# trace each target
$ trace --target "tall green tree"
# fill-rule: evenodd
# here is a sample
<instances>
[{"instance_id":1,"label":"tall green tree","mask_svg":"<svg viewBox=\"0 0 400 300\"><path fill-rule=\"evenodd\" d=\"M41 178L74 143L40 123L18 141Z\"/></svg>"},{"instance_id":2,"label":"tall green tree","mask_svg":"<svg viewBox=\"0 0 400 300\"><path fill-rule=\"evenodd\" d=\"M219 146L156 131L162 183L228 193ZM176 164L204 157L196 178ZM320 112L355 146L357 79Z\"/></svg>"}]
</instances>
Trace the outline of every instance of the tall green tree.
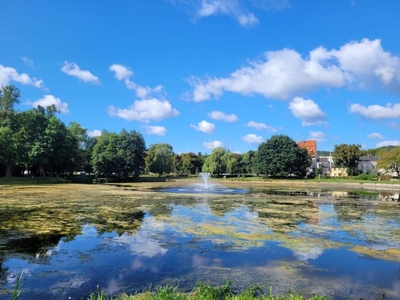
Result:
<instances>
[{"instance_id":1,"label":"tall green tree","mask_svg":"<svg viewBox=\"0 0 400 300\"><path fill-rule=\"evenodd\" d=\"M5 164L5 176L8 177L12 176L12 167L15 162L16 158L17 141L15 137L15 134L17 130L17 123L15 122L15 118L17 113L15 109L15 105L19 103L20 93L19 89L12 85L8 85L0 88L0 131L1 129L0 138L0 164Z\"/></svg>"},{"instance_id":2,"label":"tall green tree","mask_svg":"<svg viewBox=\"0 0 400 300\"><path fill-rule=\"evenodd\" d=\"M213 149L212 153L206 158L202 168L203 173L204 172L208 172L214 174L221 175L221 174L226 172L226 161L224 158L225 153L226 155L226 151L223 147L220 147Z\"/></svg>"},{"instance_id":3,"label":"tall green tree","mask_svg":"<svg viewBox=\"0 0 400 300\"><path fill-rule=\"evenodd\" d=\"M72 160L69 164L76 170L85 170L85 165L89 164L90 166L91 149L88 149L87 145L90 138L87 133L87 129L83 128L79 123L75 122L70 122L68 128L67 140L66 142L69 149L73 151Z\"/></svg>"},{"instance_id":4,"label":"tall green tree","mask_svg":"<svg viewBox=\"0 0 400 300\"><path fill-rule=\"evenodd\" d=\"M388 151L380 151L379 154L379 160L377 166L379 168L383 168L388 171L396 173L398 178L400 175L400 147L396 147Z\"/></svg>"},{"instance_id":5,"label":"tall green tree","mask_svg":"<svg viewBox=\"0 0 400 300\"><path fill-rule=\"evenodd\" d=\"M121 160L118 156L118 150L116 149L117 141L116 143L117 134L112 132L103 131L101 135L97 137L97 142L93 149L92 158L92 164L94 173L98 177L111 177L113 173L120 168L120 160Z\"/></svg>"},{"instance_id":6,"label":"tall green tree","mask_svg":"<svg viewBox=\"0 0 400 300\"><path fill-rule=\"evenodd\" d=\"M11 126L16 113L15 106L15 105L19 103L20 93L19 89L12 85L8 85L0 88L0 126Z\"/></svg>"},{"instance_id":7,"label":"tall green tree","mask_svg":"<svg viewBox=\"0 0 400 300\"><path fill-rule=\"evenodd\" d=\"M192 152L187 152L189 153L183 153L181 154L182 168L183 172L184 172L188 174L194 174L198 173L201 169L203 164L201 158L199 158L196 154Z\"/></svg>"},{"instance_id":8,"label":"tall green tree","mask_svg":"<svg viewBox=\"0 0 400 300\"><path fill-rule=\"evenodd\" d=\"M339 145L335 145L335 147L333 153L333 160L336 167L348 168L349 170L349 175L353 175L357 173L358 164L359 158L362 153L360 149L362 145L356 144L341 144Z\"/></svg>"},{"instance_id":9,"label":"tall green tree","mask_svg":"<svg viewBox=\"0 0 400 300\"><path fill-rule=\"evenodd\" d=\"M225 160L226 168L226 173L233 174L239 174L243 173L243 166L242 159L242 155L237 153L234 153L227 151L223 157L224 162Z\"/></svg>"},{"instance_id":10,"label":"tall green tree","mask_svg":"<svg viewBox=\"0 0 400 300\"><path fill-rule=\"evenodd\" d=\"M145 166L145 154L146 150L145 141L142 135L134 130L128 132L123 129L119 135L119 143L118 147L125 160L122 170L123 175L125 180L131 174L135 179L139 178L140 173L144 170Z\"/></svg>"},{"instance_id":11,"label":"tall green tree","mask_svg":"<svg viewBox=\"0 0 400 300\"><path fill-rule=\"evenodd\" d=\"M28 164L36 167L40 176L46 176L46 167L51 174L54 163L55 164L60 164L60 161L57 161L66 134L66 126L55 116L58 111L54 104L45 108L40 106L28 112L27 117L28 134L27 139L27 148L29 161Z\"/></svg>"},{"instance_id":12,"label":"tall green tree","mask_svg":"<svg viewBox=\"0 0 400 300\"><path fill-rule=\"evenodd\" d=\"M123 178L125 181L131 175L135 178L139 177L140 172L144 167L145 163L144 159L145 155L145 142L141 134L140 134L135 131L128 132L123 129L120 134L118 134L111 132L103 131L101 136L97 137L97 143L93 146L92 160L93 170L96 176L113 177Z\"/></svg>"},{"instance_id":13,"label":"tall green tree","mask_svg":"<svg viewBox=\"0 0 400 300\"><path fill-rule=\"evenodd\" d=\"M164 173L170 173L173 169L173 157L174 155L172 146L168 144L164 143L156 144L150 146L147 152L145 162L146 160L146 169L148 172L157 173L160 177Z\"/></svg>"},{"instance_id":14,"label":"tall green tree","mask_svg":"<svg viewBox=\"0 0 400 300\"><path fill-rule=\"evenodd\" d=\"M180 174L184 173L184 171L182 165L182 158L180 154L174 154L172 161L173 161L173 170L176 174Z\"/></svg>"},{"instance_id":15,"label":"tall green tree","mask_svg":"<svg viewBox=\"0 0 400 300\"><path fill-rule=\"evenodd\" d=\"M275 177L291 177L289 176L303 177L307 174L307 170L311 165L312 160L307 151L307 150L299 147L296 142L289 137L284 135L276 135L271 137L268 141L261 143L258 148L254 161L254 165L256 173Z\"/></svg>"},{"instance_id":16,"label":"tall green tree","mask_svg":"<svg viewBox=\"0 0 400 300\"><path fill-rule=\"evenodd\" d=\"M244 169L243 173L252 174L255 172L254 169L254 160L256 155L256 151L250 150L248 152L244 153L242 159L243 165L243 169Z\"/></svg>"}]
</instances>

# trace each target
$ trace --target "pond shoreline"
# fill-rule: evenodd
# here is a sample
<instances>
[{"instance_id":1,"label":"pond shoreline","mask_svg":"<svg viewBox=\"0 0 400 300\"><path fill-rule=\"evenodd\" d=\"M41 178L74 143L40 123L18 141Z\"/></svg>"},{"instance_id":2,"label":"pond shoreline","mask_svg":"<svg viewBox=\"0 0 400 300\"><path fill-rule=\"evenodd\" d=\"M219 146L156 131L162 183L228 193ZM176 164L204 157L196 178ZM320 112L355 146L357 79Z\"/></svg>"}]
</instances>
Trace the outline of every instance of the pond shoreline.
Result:
<instances>
[{"instance_id":1,"label":"pond shoreline","mask_svg":"<svg viewBox=\"0 0 400 300\"><path fill-rule=\"evenodd\" d=\"M308 181L279 180L243 180L237 179L233 180L225 179L220 180L216 180L216 182L229 186L241 184L250 185L265 186L270 187L289 186L295 188L328 188L335 189L339 188L352 189L384 190L400 191L400 184L395 183L391 184L375 182L368 183L350 182L328 182L320 181L322 182ZM173 179L168 182L179 182L188 183L190 180L182 179Z\"/></svg>"}]
</instances>

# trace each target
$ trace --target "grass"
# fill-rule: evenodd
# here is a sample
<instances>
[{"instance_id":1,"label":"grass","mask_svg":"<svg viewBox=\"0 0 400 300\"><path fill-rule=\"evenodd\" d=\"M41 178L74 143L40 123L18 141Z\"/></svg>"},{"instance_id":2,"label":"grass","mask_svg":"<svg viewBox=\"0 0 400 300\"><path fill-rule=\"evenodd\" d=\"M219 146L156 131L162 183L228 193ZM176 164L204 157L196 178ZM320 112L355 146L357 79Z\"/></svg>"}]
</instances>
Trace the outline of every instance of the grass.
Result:
<instances>
[{"instance_id":1,"label":"grass","mask_svg":"<svg viewBox=\"0 0 400 300\"><path fill-rule=\"evenodd\" d=\"M11 300L17 300L19 297L21 293L21 291L20 286L23 273L24 272L21 272L17 279L17 281L12 295Z\"/></svg>"},{"instance_id":2,"label":"grass","mask_svg":"<svg viewBox=\"0 0 400 300\"><path fill-rule=\"evenodd\" d=\"M316 295L308 297L301 294L300 292L290 291L282 295L273 295L271 288L267 293L263 293L262 288L257 285L252 285L247 289L237 294L234 293L231 288L231 282L227 281L224 285L215 287L203 283L199 281L191 292L187 293L181 292L177 286L162 286L157 288L153 291L149 291L133 295L124 294L114 297L109 297L105 295L103 291L99 290L90 294L88 299L91 300L154 300L252 300L256 299L265 300L322 300L329 299L325 296Z\"/></svg>"},{"instance_id":3,"label":"grass","mask_svg":"<svg viewBox=\"0 0 400 300\"><path fill-rule=\"evenodd\" d=\"M273 295L271 287L267 293L263 293L261 286L257 285L252 285L247 289L237 294L234 294L231 288L231 282L227 281L221 286L213 287L198 281L195 288L191 292L187 293L181 292L177 286L171 286L169 285L157 287L154 291L148 291L134 295L122 294L118 296L107 296L98 285L96 291L90 293L87 299L90 300L252 300L256 299L263 300L323 300L329 299L325 296L316 295L308 297L304 296L300 292L290 291L282 295ZM21 294L20 284L22 277L22 271L18 278L12 295L11 300L17 300Z\"/></svg>"},{"instance_id":4,"label":"grass","mask_svg":"<svg viewBox=\"0 0 400 300\"><path fill-rule=\"evenodd\" d=\"M315 184L330 183L357 183L361 184L366 183L383 184L400 185L400 180L375 180L363 179L358 176L343 178L336 178L322 177L317 176L313 179L297 178L275 179L277 178L264 178L255 176L253 177L240 177L218 178L212 178L211 181L218 181L226 183L239 181L243 182L247 182L275 184L283 184L289 182L294 182ZM68 183L72 181L66 179L54 177L0 177L0 185L32 185L49 184ZM143 183L148 182L164 182L169 179L172 180L177 179L190 181L197 180L197 176L185 177L167 177L163 176L161 177L145 174L140 176L138 181ZM94 176L90 175L77 175L73 177L72 182L89 184L93 182Z\"/></svg>"},{"instance_id":5,"label":"grass","mask_svg":"<svg viewBox=\"0 0 400 300\"><path fill-rule=\"evenodd\" d=\"M34 178L28 177L0 177L0 185L32 185L49 184L64 183L68 183L71 182L67 180L62 178L52 177L32 177Z\"/></svg>"}]
</instances>

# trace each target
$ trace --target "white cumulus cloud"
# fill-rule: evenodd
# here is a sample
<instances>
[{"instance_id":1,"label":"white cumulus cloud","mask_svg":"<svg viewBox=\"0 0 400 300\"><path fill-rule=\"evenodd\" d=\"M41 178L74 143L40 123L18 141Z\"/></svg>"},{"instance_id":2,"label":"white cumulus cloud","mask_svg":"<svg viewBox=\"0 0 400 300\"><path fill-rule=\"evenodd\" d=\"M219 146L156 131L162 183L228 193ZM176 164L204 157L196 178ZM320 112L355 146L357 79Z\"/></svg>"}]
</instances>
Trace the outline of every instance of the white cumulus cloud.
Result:
<instances>
[{"instance_id":1,"label":"white cumulus cloud","mask_svg":"<svg viewBox=\"0 0 400 300\"><path fill-rule=\"evenodd\" d=\"M400 117L400 104L398 103L393 105L389 103L385 106L378 105L378 104L374 105L366 106L365 106L358 103L350 105L349 110L350 113L357 113L366 118L372 120L387 119L392 118L390 119L395 119Z\"/></svg>"},{"instance_id":2,"label":"white cumulus cloud","mask_svg":"<svg viewBox=\"0 0 400 300\"><path fill-rule=\"evenodd\" d=\"M0 86L5 86L9 84L9 83L13 81L18 82L22 84L35 86L36 87L45 89L44 82L45 81L37 79L33 77L31 77L25 73L18 73L17 70L11 67L6 67L0 64Z\"/></svg>"},{"instance_id":3,"label":"white cumulus cloud","mask_svg":"<svg viewBox=\"0 0 400 300\"><path fill-rule=\"evenodd\" d=\"M224 146L224 145L221 141L217 140L209 142L205 142L204 141L203 146L208 149L221 148L219 147L223 148Z\"/></svg>"},{"instance_id":4,"label":"white cumulus cloud","mask_svg":"<svg viewBox=\"0 0 400 300\"><path fill-rule=\"evenodd\" d=\"M199 131L201 131L208 134L211 134L215 132L215 128L216 129L214 124L206 121L207 120L201 120L197 125L191 124L190 123L190 128L193 128Z\"/></svg>"},{"instance_id":5,"label":"white cumulus cloud","mask_svg":"<svg viewBox=\"0 0 400 300\"><path fill-rule=\"evenodd\" d=\"M155 95L159 98L164 98L166 93L163 85L157 85L156 87L152 88L148 86L142 86L129 79L135 73L131 69L120 64L114 64L109 67L109 70L115 73L114 77L119 80L123 80L127 88L135 91L137 97L141 99L147 99Z\"/></svg>"},{"instance_id":6,"label":"white cumulus cloud","mask_svg":"<svg viewBox=\"0 0 400 300\"><path fill-rule=\"evenodd\" d=\"M369 139L384 139L384 138L380 133L374 132L367 135L368 140Z\"/></svg>"},{"instance_id":7,"label":"white cumulus cloud","mask_svg":"<svg viewBox=\"0 0 400 300\"><path fill-rule=\"evenodd\" d=\"M114 64L109 67L109 70L115 72L114 77L119 80L121 80L129 78L134 74L133 71L123 65L118 64Z\"/></svg>"},{"instance_id":8,"label":"white cumulus cloud","mask_svg":"<svg viewBox=\"0 0 400 300\"><path fill-rule=\"evenodd\" d=\"M311 140L315 140L319 142L326 141L326 134L320 131L309 131L309 139Z\"/></svg>"},{"instance_id":9,"label":"white cumulus cloud","mask_svg":"<svg viewBox=\"0 0 400 300\"><path fill-rule=\"evenodd\" d=\"M273 126L265 124L266 123L259 123L252 121L251 121L246 124L247 128L248 127L254 128L258 130L266 130L270 132L275 133L278 131L278 128L274 128Z\"/></svg>"},{"instance_id":10,"label":"white cumulus cloud","mask_svg":"<svg viewBox=\"0 0 400 300\"><path fill-rule=\"evenodd\" d=\"M265 140L260 136L258 136L254 134L249 134L247 135L242 137L242 140L247 143L259 144L263 142Z\"/></svg>"},{"instance_id":11,"label":"white cumulus cloud","mask_svg":"<svg viewBox=\"0 0 400 300\"><path fill-rule=\"evenodd\" d=\"M154 99L139 100L135 100L133 105L125 109L119 108L112 106L108 107L107 111L110 116L115 116L120 117L129 121L139 121L147 123L153 120L161 120L165 118L170 118L178 116L180 112L173 108L169 102L165 100L160 100L153 98Z\"/></svg>"},{"instance_id":12,"label":"white cumulus cloud","mask_svg":"<svg viewBox=\"0 0 400 300\"><path fill-rule=\"evenodd\" d=\"M145 129L146 134L151 134L155 135L164 136L166 134L167 130L165 127L161 126L150 126L147 125L143 126Z\"/></svg>"},{"instance_id":13,"label":"white cumulus cloud","mask_svg":"<svg viewBox=\"0 0 400 300\"><path fill-rule=\"evenodd\" d=\"M322 125L326 125L328 124L326 120L327 116L319 107L317 103L310 99L307 100L300 97L295 97L289 105L289 108L294 116L302 120L302 126Z\"/></svg>"},{"instance_id":14,"label":"white cumulus cloud","mask_svg":"<svg viewBox=\"0 0 400 300\"><path fill-rule=\"evenodd\" d=\"M376 148L387 146L400 146L400 140L386 140L388 141L383 141L376 144Z\"/></svg>"},{"instance_id":15,"label":"white cumulus cloud","mask_svg":"<svg viewBox=\"0 0 400 300\"><path fill-rule=\"evenodd\" d=\"M226 114L220 111L213 111L208 114L208 115L211 119L216 120L221 120L227 122L234 122L239 120L237 116L234 114Z\"/></svg>"},{"instance_id":16,"label":"white cumulus cloud","mask_svg":"<svg viewBox=\"0 0 400 300\"><path fill-rule=\"evenodd\" d=\"M54 104L60 111L62 113L69 113L68 105L66 102L62 102L60 98L58 98L53 95L44 95L44 97L37 100L31 103L33 107L37 107L39 105L45 108Z\"/></svg>"},{"instance_id":17,"label":"white cumulus cloud","mask_svg":"<svg viewBox=\"0 0 400 300\"><path fill-rule=\"evenodd\" d=\"M103 133L99 130L95 130L91 131L87 131L88 136L91 137L101 136L101 133Z\"/></svg>"},{"instance_id":18,"label":"white cumulus cloud","mask_svg":"<svg viewBox=\"0 0 400 300\"><path fill-rule=\"evenodd\" d=\"M97 84L101 84L99 78L93 75L90 71L86 70L81 70L79 66L75 63L74 62L70 63L67 61L65 61L63 66L61 69L62 72L70 76L76 77L77 78L85 82Z\"/></svg>"},{"instance_id":19,"label":"white cumulus cloud","mask_svg":"<svg viewBox=\"0 0 400 300\"><path fill-rule=\"evenodd\" d=\"M218 78L214 77L192 77L188 80L193 89L191 100L198 102L220 97L226 92L232 92L247 96L258 94L268 98L287 100L314 90L344 87L351 89L369 90L374 89L384 89L400 96L400 57L383 50L380 39L372 40L364 39L360 42L350 42L337 49L328 50L322 47L314 48L307 57L302 57L301 54L291 49L285 49L266 52L263 60L250 60L248 65L234 71L227 77Z\"/></svg>"}]
</instances>

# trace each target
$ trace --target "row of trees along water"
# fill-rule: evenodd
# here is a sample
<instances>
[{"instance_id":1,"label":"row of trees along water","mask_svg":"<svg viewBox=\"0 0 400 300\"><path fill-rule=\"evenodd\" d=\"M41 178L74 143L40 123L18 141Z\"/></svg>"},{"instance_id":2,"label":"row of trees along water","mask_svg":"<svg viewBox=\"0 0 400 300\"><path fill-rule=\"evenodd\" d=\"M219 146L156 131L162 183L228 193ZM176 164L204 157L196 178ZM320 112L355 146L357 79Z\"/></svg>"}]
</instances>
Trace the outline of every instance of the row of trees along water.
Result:
<instances>
[{"instance_id":1,"label":"row of trees along water","mask_svg":"<svg viewBox=\"0 0 400 300\"><path fill-rule=\"evenodd\" d=\"M210 155L192 152L179 154L174 154L172 145L166 144L155 144L147 148L143 137L139 132L123 130L119 133L104 131L97 137L90 137L86 129L76 122L72 122L67 126L56 116L59 112L54 104L45 108L40 106L30 110L19 112L14 107L19 103L20 93L19 88L9 85L0 88L0 166L1 176L21 176L25 175L42 176L71 176L76 171L81 171L101 177L114 177L126 180L130 178L137 179L141 173L150 172L161 175L173 172L178 175L183 174L195 174L202 171L220 175L225 173L234 174L255 174L270 175L280 177L295 176L304 177L311 164L311 159L306 150L299 147L295 141L284 135L275 135L265 142L260 144L257 151L249 151L243 154L233 153L222 148L215 148ZM341 166L354 168L358 156L363 154L359 145L344 145L337 145L333 154L336 163Z\"/></svg>"}]
</instances>

